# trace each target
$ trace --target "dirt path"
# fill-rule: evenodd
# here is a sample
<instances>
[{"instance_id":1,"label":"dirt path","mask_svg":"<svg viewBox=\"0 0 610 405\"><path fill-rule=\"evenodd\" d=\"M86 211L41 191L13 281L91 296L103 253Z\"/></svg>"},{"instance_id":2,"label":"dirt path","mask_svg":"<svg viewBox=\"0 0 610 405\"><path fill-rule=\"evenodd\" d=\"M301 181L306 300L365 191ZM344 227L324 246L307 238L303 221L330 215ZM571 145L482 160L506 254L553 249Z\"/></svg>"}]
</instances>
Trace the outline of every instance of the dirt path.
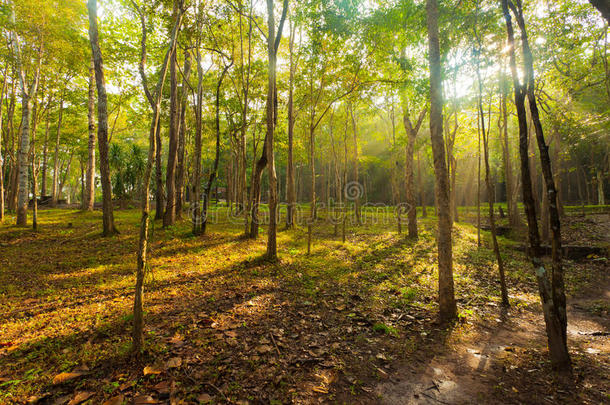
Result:
<instances>
[{"instance_id":1,"label":"dirt path","mask_svg":"<svg viewBox=\"0 0 610 405\"><path fill-rule=\"evenodd\" d=\"M439 350L437 354L420 353L416 362L412 361L397 371L398 379L386 381L376 387L375 392L383 404L440 404L485 403L499 400L504 403L602 403L609 398L608 384L610 375L610 321L604 310L610 306L610 279L607 272L602 282L581 296L568 302L569 323L568 328L570 350L574 364L575 380L573 385L558 389L548 372L549 368L546 362L546 338L544 334L544 324L541 314L537 309L513 310L502 316L489 322L473 324L455 343L439 343L431 351ZM596 391L600 398L583 398L584 391Z\"/></svg>"}]
</instances>

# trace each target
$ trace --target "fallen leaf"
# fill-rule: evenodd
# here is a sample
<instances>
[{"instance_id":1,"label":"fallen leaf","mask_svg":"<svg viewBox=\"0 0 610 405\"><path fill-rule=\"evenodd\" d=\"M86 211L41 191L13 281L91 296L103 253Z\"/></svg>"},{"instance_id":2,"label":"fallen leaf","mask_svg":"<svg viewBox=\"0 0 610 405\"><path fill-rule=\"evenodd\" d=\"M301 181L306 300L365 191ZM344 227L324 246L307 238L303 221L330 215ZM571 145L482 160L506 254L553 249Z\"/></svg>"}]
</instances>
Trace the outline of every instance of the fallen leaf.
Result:
<instances>
[{"instance_id":1,"label":"fallen leaf","mask_svg":"<svg viewBox=\"0 0 610 405\"><path fill-rule=\"evenodd\" d=\"M169 393L170 383L169 381L164 381L160 382L153 387L154 390L160 393Z\"/></svg>"},{"instance_id":2,"label":"fallen leaf","mask_svg":"<svg viewBox=\"0 0 610 405\"><path fill-rule=\"evenodd\" d=\"M68 381L75 379L84 375L86 374L83 372L63 372L61 373L56 375L53 379L52 385L56 385L61 384Z\"/></svg>"},{"instance_id":3,"label":"fallen leaf","mask_svg":"<svg viewBox=\"0 0 610 405\"><path fill-rule=\"evenodd\" d=\"M182 358L178 357L173 357L167 361L166 366L167 369L175 368L179 368L182 364Z\"/></svg>"},{"instance_id":4,"label":"fallen leaf","mask_svg":"<svg viewBox=\"0 0 610 405\"><path fill-rule=\"evenodd\" d=\"M142 395L135 398L133 404L136 405L154 404L158 404L159 402L152 397L148 395Z\"/></svg>"},{"instance_id":5,"label":"fallen leaf","mask_svg":"<svg viewBox=\"0 0 610 405\"><path fill-rule=\"evenodd\" d=\"M157 375L162 373L162 371L157 368L153 366L147 366L143 368L143 373L145 376L150 375Z\"/></svg>"},{"instance_id":6,"label":"fallen leaf","mask_svg":"<svg viewBox=\"0 0 610 405\"><path fill-rule=\"evenodd\" d=\"M78 392L74 398L67 404L70 405L78 405L84 402L90 398L96 393L93 392Z\"/></svg>"},{"instance_id":7,"label":"fallen leaf","mask_svg":"<svg viewBox=\"0 0 610 405\"><path fill-rule=\"evenodd\" d=\"M256 347L257 352L261 354L267 353L273 350L272 349L269 345L260 345Z\"/></svg>"},{"instance_id":8,"label":"fallen leaf","mask_svg":"<svg viewBox=\"0 0 610 405\"><path fill-rule=\"evenodd\" d=\"M109 399L102 403L104 404L101 405L123 405L124 401L125 401L124 396L123 394L116 396Z\"/></svg>"},{"instance_id":9,"label":"fallen leaf","mask_svg":"<svg viewBox=\"0 0 610 405\"><path fill-rule=\"evenodd\" d=\"M206 393L205 393L198 395L197 399L199 403L203 403L204 404L209 402L212 401L212 396Z\"/></svg>"}]
</instances>

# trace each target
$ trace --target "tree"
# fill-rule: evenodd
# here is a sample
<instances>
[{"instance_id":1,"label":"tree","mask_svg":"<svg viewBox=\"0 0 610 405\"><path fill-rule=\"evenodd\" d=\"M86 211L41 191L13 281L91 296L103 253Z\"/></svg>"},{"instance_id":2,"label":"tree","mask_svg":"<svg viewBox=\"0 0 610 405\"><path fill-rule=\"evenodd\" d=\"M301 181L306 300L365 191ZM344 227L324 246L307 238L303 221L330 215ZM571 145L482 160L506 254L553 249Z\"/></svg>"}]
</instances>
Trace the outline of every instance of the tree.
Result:
<instances>
[{"instance_id":1,"label":"tree","mask_svg":"<svg viewBox=\"0 0 610 405\"><path fill-rule=\"evenodd\" d=\"M95 67L92 59L89 71L88 108L88 129L89 133L88 150L87 170L86 177L86 189L84 197L84 207L89 211L93 211L95 200L95 110Z\"/></svg>"},{"instance_id":2,"label":"tree","mask_svg":"<svg viewBox=\"0 0 610 405\"><path fill-rule=\"evenodd\" d=\"M452 261L452 245L451 232L452 226L449 196L449 185L443 136L443 115L442 111L443 105L439 33L438 22L438 7L437 0L427 0L426 4L430 74L430 133L434 164L435 178L435 192L438 215L438 231L437 236L439 279L439 317L442 322L451 321L457 317L457 309L454 296Z\"/></svg>"},{"instance_id":3,"label":"tree","mask_svg":"<svg viewBox=\"0 0 610 405\"><path fill-rule=\"evenodd\" d=\"M535 270L544 314L550 355L553 367L560 372L571 372L571 363L567 345L567 321L561 262L561 241L559 217L556 207L556 196L547 148L544 139L536 105L532 56L529 47L521 3L517 0L516 4L509 0L502 0L501 3L507 29L511 73L513 78L514 93L519 125L519 144L522 178L523 199L527 218L531 260ZM535 206L531 182L527 139L528 133L525 100L527 96L536 132L545 181L549 195L553 236L552 247L553 269L550 281L542 258ZM521 84L518 74L514 46L515 48L514 31L509 7L515 16L521 32L525 77L525 84Z\"/></svg>"},{"instance_id":4,"label":"tree","mask_svg":"<svg viewBox=\"0 0 610 405\"><path fill-rule=\"evenodd\" d=\"M21 132L19 137L18 182L17 226L27 226L27 211L29 199L29 162L28 157L30 137L30 126L32 103L32 99L36 97L39 81L42 60L41 56L43 48L42 42L38 46L38 62L31 83L28 83L26 70L22 58L20 41L18 35L13 31L12 35L13 45L17 69L19 76L19 86L21 91L22 105L22 113ZM15 11L11 6L11 22L15 25Z\"/></svg>"},{"instance_id":5,"label":"tree","mask_svg":"<svg viewBox=\"0 0 610 405\"><path fill-rule=\"evenodd\" d=\"M427 112L427 107L422 109L414 126L410 118L408 107L405 105L403 113L403 123L407 136L407 143L405 149L405 178L406 200L408 212L408 234L410 238L418 238L417 219L417 204L415 195L414 174L414 151L417 135Z\"/></svg>"},{"instance_id":6,"label":"tree","mask_svg":"<svg viewBox=\"0 0 610 405\"><path fill-rule=\"evenodd\" d=\"M146 47L147 31L145 15L135 0L131 2L139 15L142 27L141 46L141 54L139 68L143 89L152 111L149 135L149 148L146 168L144 173L141 200L141 217L137 260L136 279L133 310L132 351L138 357L143 349L143 332L144 322L143 317L144 281L145 271L147 267L150 212L150 181L152 172L153 160L156 154L156 136L158 132L163 87L169 63L175 51L178 32L180 28L184 11L182 1L178 4L174 22L164 59L161 66L158 80L152 94L148 86L148 77L145 71L147 52Z\"/></svg>"},{"instance_id":7,"label":"tree","mask_svg":"<svg viewBox=\"0 0 610 405\"><path fill-rule=\"evenodd\" d=\"M100 158L100 168L102 188L103 236L110 236L118 232L115 226L114 219L111 182L108 155L108 117L106 87L105 83L103 61L101 51L99 44L97 20L97 0L88 0L89 22L89 35L93 58L98 99L98 103L97 107L98 113L98 146Z\"/></svg>"}]
</instances>

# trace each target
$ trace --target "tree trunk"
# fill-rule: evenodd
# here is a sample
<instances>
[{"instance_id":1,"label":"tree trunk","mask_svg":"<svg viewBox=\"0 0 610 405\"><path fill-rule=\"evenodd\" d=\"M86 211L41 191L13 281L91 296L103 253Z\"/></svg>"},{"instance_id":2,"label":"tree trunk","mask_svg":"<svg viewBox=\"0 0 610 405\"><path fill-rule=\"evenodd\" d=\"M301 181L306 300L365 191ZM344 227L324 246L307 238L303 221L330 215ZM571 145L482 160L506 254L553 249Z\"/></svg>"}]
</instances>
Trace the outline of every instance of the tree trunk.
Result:
<instances>
[{"instance_id":1,"label":"tree trunk","mask_svg":"<svg viewBox=\"0 0 610 405\"><path fill-rule=\"evenodd\" d=\"M598 197L598 205L605 205L604 181L603 172L598 167L596 170L597 187Z\"/></svg>"},{"instance_id":2,"label":"tree trunk","mask_svg":"<svg viewBox=\"0 0 610 405\"><path fill-rule=\"evenodd\" d=\"M3 156L2 152L3 114L2 106L7 85L7 78L8 64L5 69L5 78L2 87L0 91L0 224L2 224L4 220L5 213L4 186L4 169L5 169Z\"/></svg>"},{"instance_id":3,"label":"tree trunk","mask_svg":"<svg viewBox=\"0 0 610 405\"><path fill-rule=\"evenodd\" d=\"M17 212L17 226L27 226L27 212L29 200L29 160L28 155L29 151L30 131L30 114L32 107L32 98L36 96L40 71L40 60L35 74L31 88L27 90L27 85L25 81L25 71L20 76L20 80L22 91L22 118L20 139L19 152L19 166L18 187L19 185ZM22 71L21 59L19 55L18 62L19 70ZM17 42L16 47L20 47Z\"/></svg>"},{"instance_id":4,"label":"tree trunk","mask_svg":"<svg viewBox=\"0 0 610 405\"><path fill-rule=\"evenodd\" d=\"M520 1L517 1L517 8L511 1L510 6L520 27L526 85L521 85L519 81L514 48L514 34L508 0L501 0L507 28L511 70L514 84L515 100L519 122L520 150L524 202L528 223L532 263L535 269L543 308L551 360L554 369L560 372L569 373L571 369L571 363L567 345L567 322L565 297L561 261L561 240L559 216L556 203L556 195L548 151L539 117L534 91L534 75L532 55L530 50ZM528 99L539 148L541 164L545 182L548 191L550 219L553 236L552 243L552 273L549 281L546 269L541 257L539 236L529 170L527 139L528 132L525 105L526 94Z\"/></svg>"},{"instance_id":5,"label":"tree trunk","mask_svg":"<svg viewBox=\"0 0 610 405\"><path fill-rule=\"evenodd\" d=\"M155 138L156 145L155 150L156 151L155 158L155 181L156 185L155 190L155 220L160 220L163 218L164 208L163 176L162 159L162 148L161 129L161 125L158 125L156 129Z\"/></svg>"},{"instance_id":6,"label":"tree trunk","mask_svg":"<svg viewBox=\"0 0 610 405\"><path fill-rule=\"evenodd\" d=\"M449 197L449 184L445 153L445 143L443 137L443 119L442 112L443 106L441 65L438 20L438 7L437 0L427 0L426 8L427 12L427 24L429 51L430 79L430 134L434 160L435 178L435 191L438 213L438 231L437 235L439 278L439 317L442 322L451 321L457 317L457 309L454 294L452 263L452 249L451 230L452 226Z\"/></svg>"},{"instance_id":7,"label":"tree trunk","mask_svg":"<svg viewBox=\"0 0 610 405\"><path fill-rule=\"evenodd\" d=\"M59 179L59 149L61 132L63 113L64 101L62 92L62 97L60 102L59 115L57 127L56 138L55 142L54 163L52 183L52 196L51 207L55 207L59 199L59 191L58 187Z\"/></svg>"},{"instance_id":8,"label":"tree trunk","mask_svg":"<svg viewBox=\"0 0 610 405\"><path fill-rule=\"evenodd\" d=\"M506 307L510 306L507 290L503 260L500 253L499 245L497 239L496 226L494 212L494 191L492 183L490 166L489 161L489 131L486 130L482 100L483 94L483 86L480 71L480 63L479 56L482 49L481 40L478 34L477 28L475 23L474 33L478 43L478 51L476 54L476 72L478 84L478 116L480 120L480 132L483 139L483 143L485 170L485 180L487 192L489 212L489 217L494 254L497 262L500 280L502 305ZM477 8L477 13L480 11Z\"/></svg>"},{"instance_id":9,"label":"tree trunk","mask_svg":"<svg viewBox=\"0 0 610 405\"><path fill-rule=\"evenodd\" d=\"M47 112L44 143L43 146L42 164L41 175L41 195L46 197L47 193L47 182L48 160L48 141L49 137L50 123L49 115Z\"/></svg>"},{"instance_id":10,"label":"tree trunk","mask_svg":"<svg viewBox=\"0 0 610 405\"><path fill-rule=\"evenodd\" d=\"M420 192L420 199L422 207L422 217L425 218L427 217L426 196L425 190L425 186L422 179L422 172L421 165L420 152L419 149L417 153L418 175L418 185Z\"/></svg>"},{"instance_id":11,"label":"tree trunk","mask_svg":"<svg viewBox=\"0 0 610 405\"><path fill-rule=\"evenodd\" d=\"M353 181L359 186L360 186L359 177L359 163L358 142L357 127L353 110L353 105L350 103L349 105L352 122L353 135L354 151L354 164L353 162L354 177ZM362 225L360 202L360 191L362 188L358 186L358 191L354 196L354 204L355 216L357 225ZM415 227L415 231L417 234L417 230Z\"/></svg>"},{"instance_id":12,"label":"tree trunk","mask_svg":"<svg viewBox=\"0 0 610 405\"><path fill-rule=\"evenodd\" d=\"M267 0L268 24L268 82L266 112L267 139L269 180L269 224L266 257L270 260L277 260L277 202L278 198L277 191L277 177L275 165L274 145L275 115L276 73L276 62L277 46L279 46L279 40L276 40L274 10L273 11L274 0ZM278 39L281 39L282 21L278 33ZM287 6L285 1L284 7Z\"/></svg>"},{"instance_id":13,"label":"tree trunk","mask_svg":"<svg viewBox=\"0 0 610 405\"><path fill-rule=\"evenodd\" d=\"M294 228L294 216L296 208L295 177L294 172L294 159L293 155L294 141L294 127L295 123L294 114L294 79L296 66L294 60L294 46L296 25L290 27L289 52L290 61L288 108L288 147L286 183L287 191L287 209L286 222L287 228Z\"/></svg>"},{"instance_id":14,"label":"tree trunk","mask_svg":"<svg viewBox=\"0 0 610 405\"><path fill-rule=\"evenodd\" d=\"M227 72L231 65L225 66L216 86L216 107L215 119L216 139L215 158L212 170L211 170L207 185L205 189L205 192L203 204L203 209L201 233L205 235L206 228L208 221L208 215L209 203L211 196L211 192L213 184L217 176L220 154L220 94L222 83ZM216 195L217 199L218 195Z\"/></svg>"},{"instance_id":15,"label":"tree trunk","mask_svg":"<svg viewBox=\"0 0 610 405\"><path fill-rule=\"evenodd\" d=\"M148 81L145 72L146 50L146 24L144 15L138 7L142 26L141 55L139 67L143 88L152 110L152 117L149 134L149 148L146 168L144 174L141 201L142 206L137 261L136 279L133 311L134 315L132 337L132 351L137 357L141 354L143 346L143 334L144 322L143 317L144 281L145 271L147 264L148 237L150 212L150 203L149 199L150 189L150 183L153 165L153 159L156 154L156 137L158 131L163 85L165 81L169 61L175 50L175 46L179 28L182 20L183 10L179 8L171 35L170 40L153 95L148 88ZM96 5L96 0L89 0L90 7L95 13ZM135 8L138 4L134 3Z\"/></svg>"},{"instance_id":16,"label":"tree trunk","mask_svg":"<svg viewBox=\"0 0 610 405\"><path fill-rule=\"evenodd\" d=\"M93 58L98 98L97 108L98 112L98 144L100 159L100 168L102 188L103 204L103 236L109 236L118 232L115 226L113 213L111 180L108 156L108 125L107 102L103 63L101 50L99 45L97 19L97 0L88 0L89 18L89 34Z\"/></svg>"},{"instance_id":17,"label":"tree trunk","mask_svg":"<svg viewBox=\"0 0 610 405\"><path fill-rule=\"evenodd\" d=\"M93 212L95 200L95 69L93 60L92 59L89 71L88 112L88 129L89 133L88 150L88 157L86 179L86 189L84 197L84 209Z\"/></svg>"},{"instance_id":18,"label":"tree trunk","mask_svg":"<svg viewBox=\"0 0 610 405\"><path fill-rule=\"evenodd\" d=\"M177 61L176 52L173 52L170 62L170 113L169 134L168 157L166 172L166 193L165 211L163 219L163 227L174 225L176 216L176 175L178 155L179 129L179 113L178 94ZM174 1L174 16L176 13L177 3Z\"/></svg>"},{"instance_id":19,"label":"tree trunk","mask_svg":"<svg viewBox=\"0 0 610 405\"><path fill-rule=\"evenodd\" d=\"M179 129L178 154L178 159L176 177L176 206L175 211L176 219L180 219L182 215L184 196L186 145L186 114L188 95L187 88L191 70L191 61L189 52L185 52L184 69L184 74L181 92L180 116Z\"/></svg>"},{"instance_id":20,"label":"tree trunk","mask_svg":"<svg viewBox=\"0 0 610 405\"><path fill-rule=\"evenodd\" d=\"M513 227L517 227L519 224L519 218L517 206L517 189L513 175L512 161L508 136L508 123L507 100L507 87L502 83L501 86L501 93L500 104L501 115L499 119L499 128L502 138L503 162L505 175L506 195L509 224ZM502 72L501 81L504 77L503 70Z\"/></svg>"},{"instance_id":21,"label":"tree trunk","mask_svg":"<svg viewBox=\"0 0 610 405\"><path fill-rule=\"evenodd\" d=\"M407 136L407 142L405 150L405 180L406 198L408 222L408 236L414 238L418 238L417 219L417 203L415 195L414 174L414 149L417 135L427 111L425 107L420 113L414 127L409 117L409 112L405 104L403 114L403 122ZM420 182L421 184L421 175Z\"/></svg>"},{"instance_id":22,"label":"tree trunk","mask_svg":"<svg viewBox=\"0 0 610 405\"><path fill-rule=\"evenodd\" d=\"M195 134L194 166L193 173L193 180L191 200L191 204L193 231L194 236L201 234L201 226L202 222L201 217L200 195L201 179L202 136L202 122L203 86L204 74L202 64L199 39L198 39L196 48L197 70L198 74L197 95L195 110L196 129ZM200 35L200 26L197 31Z\"/></svg>"}]
</instances>

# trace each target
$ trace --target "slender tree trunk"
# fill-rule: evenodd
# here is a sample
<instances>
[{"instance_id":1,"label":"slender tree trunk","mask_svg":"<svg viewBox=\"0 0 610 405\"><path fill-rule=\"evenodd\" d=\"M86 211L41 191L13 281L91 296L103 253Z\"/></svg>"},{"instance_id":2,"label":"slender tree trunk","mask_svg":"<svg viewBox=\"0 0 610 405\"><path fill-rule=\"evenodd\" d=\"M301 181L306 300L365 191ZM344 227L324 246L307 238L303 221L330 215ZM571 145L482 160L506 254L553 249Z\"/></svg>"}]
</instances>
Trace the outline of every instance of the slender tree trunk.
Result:
<instances>
[{"instance_id":1,"label":"slender tree trunk","mask_svg":"<svg viewBox=\"0 0 610 405\"><path fill-rule=\"evenodd\" d=\"M8 64L5 69L5 78L3 82L2 88L0 90L0 224L2 224L4 220L5 213L4 184L4 168L5 170L4 160L2 152L2 146L3 138L2 140L3 118L3 111L2 107L6 90L8 76L7 78Z\"/></svg>"},{"instance_id":2,"label":"slender tree trunk","mask_svg":"<svg viewBox=\"0 0 610 405\"><path fill-rule=\"evenodd\" d=\"M266 256L270 260L277 260L277 205L278 199L277 182L278 184L275 165L274 142L274 135L276 115L275 110L276 78L276 61L277 47L281 38L283 20L280 24L278 35L278 40L276 40L274 9L273 10L274 0L267 0L268 24L268 88L266 110L266 117L268 150L269 190L269 224ZM286 3L283 7L287 7Z\"/></svg>"},{"instance_id":3,"label":"slender tree trunk","mask_svg":"<svg viewBox=\"0 0 610 405\"><path fill-rule=\"evenodd\" d=\"M53 176L52 181L52 197L51 206L54 207L57 205L60 196L59 195L58 182L59 184L59 150L61 131L63 114L64 104L64 98L62 93L62 97L60 102L59 113L56 136L55 144L54 161Z\"/></svg>"},{"instance_id":4,"label":"slender tree trunk","mask_svg":"<svg viewBox=\"0 0 610 405\"><path fill-rule=\"evenodd\" d=\"M354 171L354 179L353 181L357 184L359 184L359 161L358 144L358 140L357 127L353 110L353 105L350 103L349 105L352 122L354 150L354 161L353 165ZM359 192L355 194L354 203L355 216L357 225L362 225L361 210L360 194ZM417 234L417 230L415 227L415 231ZM357 189L360 190L360 187Z\"/></svg>"},{"instance_id":5,"label":"slender tree trunk","mask_svg":"<svg viewBox=\"0 0 610 405\"><path fill-rule=\"evenodd\" d=\"M501 0L507 28L511 70L514 84L515 100L519 122L521 164L524 202L528 223L532 262L536 272L545 320L550 356L553 367L560 372L570 373L571 363L567 345L567 321L561 259L561 240L559 216L556 203L556 195L548 152L548 148L545 143L534 93L534 82L533 59L529 47L521 5L521 1L517 0L517 8L511 1L510 6L517 19L521 34L526 86L521 85L519 81L514 50L514 34L508 0ZM550 280L540 253L540 240L537 227L536 216L529 169L527 138L528 131L525 104L526 94L528 99L539 148L541 163L549 198L551 228L553 233L552 246L552 272Z\"/></svg>"},{"instance_id":6,"label":"slender tree trunk","mask_svg":"<svg viewBox=\"0 0 610 405\"><path fill-rule=\"evenodd\" d=\"M163 227L174 225L176 216L176 175L178 155L179 131L179 109L178 94L177 59L176 52L173 52L170 62L170 115L169 134L168 157L166 172L166 193L165 213L163 219ZM174 1L174 16L176 13L177 3Z\"/></svg>"},{"instance_id":7,"label":"slender tree trunk","mask_svg":"<svg viewBox=\"0 0 610 405\"><path fill-rule=\"evenodd\" d=\"M26 89L25 77L25 73L21 73L20 80L22 91L22 117L20 141L19 156L19 171L18 184L19 186L17 212L17 226L27 226L27 212L29 200L29 160L28 156L30 136L30 117L32 106L32 97L36 98L40 69L40 61L37 70L33 79L33 83L30 89ZM18 60L19 70L23 70L19 56Z\"/></svg>"},{"instance_id":8,"label":"slender tree trunk","mask_svg":"<svg viewBox=\"0 0 610 405\"><path fill-rule=\"evenodd\" d=\"M477 172L477 190L476 197L477 219L477 247L481 247L481 211L480 207L481 199L481 134L480 119L477 122L477 133L478 137L477 150L477 165L478 163ZM478 111L477 114L481 114Z\"/></svg>"},{"instance_id":9,"label":"slender tree trunk","mask_svg":"<svg viewBox=\"0 0 610 405\"><path fill-rule=\"evenodd\" d=\"M155 184L156 182L155 191L155 220L160 220L163 218L164 208L164 191L163 179L162 156L162 148L161 129L161 125L158 125L156 129L155 138L156 145L155 150Z\"/></svg>"},{"instance_id":10,"label":"slender tree trunk","mask_svg":"<svg viewBox=\"0 0 610 405\"><path fill-rule=\"evenodd\" d=\"M287 188L287 211L286 222L287 228L294 228L294 216L296 208L295 178L294 171L294 158L293 154L294 142L294 127L295 123L294 114L294 79L295 73L294 50L294 46L296 25L290 27L289 53L290 61L289 85L288 108L288 148L286 184Z\"/></svg>"},{"instance_id":11,"label":"slender tree trunk","mask_svg":"<svg viewBox=\"0 0 610 405\"><path fill-rule=\"evenodd\" d=\"M422 207L422 217L425 218L427 217L426 196L424 184L422 180L422 174L420 154L419 149L417 153L418 175L418 185L420 192L420 199Z\"/></svg>"},{"instance_id":12,"label":"slender tree trunk","mask_svg":"<svg viewBox=\"0 0 610 405\"><path fill-rule=\"evenodd\" d=\"M517 227L519 224L519 217L517 207L517 189L513 175L512 161L508 136L508 123L507 100L507 91L506 87L502 82L501 87L501 93L500 104L501 116L499 119L499 127L502 137L503 161L505 176L507 208L508 211L509 223L512 227ZM503 81L504 75L502 70L501 80Z\"/></svg>"},{"instance_id":13,"label":"slender tree trunk","mask_svg":"<svg viewBox=\"0 0 610 405\"><path fill-rule=\"evenodd\" d=\"M96 83L98 98L97 108L98 112L98 146L100 158L100 168L102 188L103 204L103 236L109 236L118 232L115 226L112 201L112 192L110 170L108 156L108 125L107 102L103 63L101 50L99 45L97 19L97 0L88 0L89 18L89 34L94 64Z\"/></svg>"},{"instance_id":14,"label":"slender tree trunk","mask_svg":"<svg viewBox=\"0 0 610 405\"><path fill-rule=\"evenodd\" d=\"M95 128L95 67L92 59L89 71L88 112L88 129L89 133L88 150L88 157L86 179L86 191L84 197L84 209L93 212L95 200Z\"/></svg>"},{"instance_id":15,"label":"slender tree trunk","mask_svg":"<svg viewBox=\"0 0 610 405\"><path fill-rule=\"evenodd\" d=\"M58 191L58 195L61 195L63 191L64 186L69 177L70 172L71 168L71 163L73 159L73 156L74 152L71 152L71 153L68 160L66 168L64 172L63 178L59 181ZM68 204L70 203L69 198L69 194L67 200Z\"/></svg>"},{"instance_id":16,"label":"slender tree trunk","mask_svg":"<svg viewBox=\"0 0 610 405\"><path fill-rule=\"evenodd\" d=\"M403 113L403 122L407 136L407 142L405 150L405 182L406 196L408 223L408 236L414 238L418 238L417 219L417 203L415 195L414 174L414 149L417 135L427 111L427 108L424 108L419 115L418 119L414 127L409 117L409 112L405 105Z\"/></svg>"},{"instance_id":17,"label":"slender tree trunk","mask_svg":"<svg viewBox=\"0 0 610 405\"><path fill-rule=\"evenodd\" d=\"M501 292L502 305L506 307L510 306L508 296L503 259L501 255L497 238L496 226L494 214L494 191L492 183L490 166L489 161L489 133L491 129L487 130L485 124L485 119L482 102L483 92L483 86L480 73L480 61L478 55L480 55L482 49L481 40L478 34L477 28L475 23L474 33L478 43L478 50L476 58L476 72L478 84L478 115L480 119L480 132L483 138L483 143L485 170L485 179L489 210L489 217L494 254L495 254L499 272ZM477 17L479 11L477 8Z\"/></svg>"},{"instance_id":18,"label":"slender tree trunk","mask_svg":"<svg viewBox=\"0 0 610 405\"><path fill-rule=\"evenodd\" d=\"M48 160L48 142L49 138L50 122L49 115L47 112L44 143L43 146L42 162L41 177L41 196L47 196L47 182Z\"/></svg>"},{"instance_id":19,"label":"slender tree trunk","mask_svg":"<svg viewBox=\"0 0 610 405\"><path fill-rule=\"evenodd\" d=\"M602 171L598 168L596 171L597 188L598 196L598 205L606 205L605 200L604 183L604 179Z\"/></svg>"},{"instance_id":20,"label":"slender tree trunk","mask_svg":"<svg viewBox=\"0 0 610 405\"><path fill-rule=\"evenodd\" d=\"M211 196L211 192L213 184L217 176L220 154L220 95L222 83L227 72L230 67L230 65L225 66L216 86L216 107L215 119L216 139L215 158L205 191L203 206L203 211L201 233L205 235L206 228L208 221L208 215L209 203Z\"/></svg>"},{"instance_id":21,"label":"slender tree trunk","mask_svg":"<svg viewBox=\"0 0 610 405\"><path fill-rule=\"evenodd\" d=\"M181 7L175 17L175 22L157 83L153 94L149 91L147 77L145 73L146 51L146 23L144 15L134 1L134 5L138 10L142 26L141 55L139 67L143 88L152 110L152 117L149 134L149 148L147 162L144 174L141 201L142 206L137 261L136 279L133 311L134 315L132 337L132 351L137 357L141 354L143 346L143 334L144 322L143 318L144 282L145 271L147 266L148 236L150 217L150 183L153 166L153 159L156 154L156 136L158 132L163 85L165 81L169 61L175 51L176 41L182 19L183 11ZM90 4L93 3L94 12L96 0L89 0Z\"/></svg>"},{"instance_id":22,"label":"slender tree trunk","mask_svg":"<svg viewBox=\"0 0 610 405\"><path fill-rule=\"evenodd\" d=\"M176 219L180 219L182 215L184 196L186 149L186 114L188 95L187 88L191 70L191 60L189 52L185 52L184 69L184 74L181 92L180 116L179 131L178 156L176 179L176 207L175 211Z\"/></svg>"},{"instance_id":23,"label":"slender tree trunk","mask_svg":"<svg viewBox=\"0 0 610 405\"><path fill-rule=\"evenodd\" d=\"M445 154L445 143L443 139L443 121L442 112L443 106L441 65L438 20L438 7L437 0L427 0L426 8L427 12L427 24L429 51L430 77L430 128L431 142L433 153L436 182L435 189L438 213L438 231L437 235L439 278L439 317L442 322L451 321L457 317L457 309L454 294L452 263L452 247L451 232L452 226L449 196L449 182Z\"/></svg>"}]
</instances>

